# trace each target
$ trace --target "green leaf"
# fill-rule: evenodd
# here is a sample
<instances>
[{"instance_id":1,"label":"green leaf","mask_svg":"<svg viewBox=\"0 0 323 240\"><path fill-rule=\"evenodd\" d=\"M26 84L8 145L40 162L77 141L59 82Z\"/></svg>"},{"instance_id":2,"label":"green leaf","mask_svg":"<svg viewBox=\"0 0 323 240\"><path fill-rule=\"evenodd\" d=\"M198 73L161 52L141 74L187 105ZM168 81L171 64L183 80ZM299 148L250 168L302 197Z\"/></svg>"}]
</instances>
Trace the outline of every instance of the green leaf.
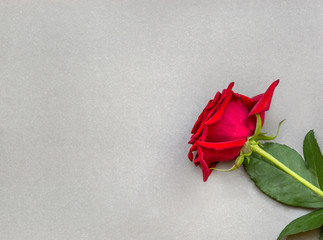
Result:
<instances>
[{"instance_id":1,"label":"green leaf","mask_svg":"<svg viewBox=\"0 0 323 240\"><path fill-rule=\"evenodd\" d=\"M294 220L286 226L280 234L277 240L280 240L285 237L290 235L308 231L311 230L321 227L323 224L323 209L319 209L312 212Z\"/></svg>"},{"instance_id":2,"label":"green leaf","mask_svg":"<svg viewBox=\"0 0 323 240\"><path fill-rule=\"evenodd\" d=\"M307 167L314 177L313 181L321 188L319 189L323 189L323 157L318 144L315 138L313 129L309 131L305 137L303 146L304 156L306 163Z\"/></svg>"},{"instance_id":3,"label":"green leaf","mask_svg":"<svg viewBox=\"0 0 323 240\"><path fill-rule=\"evenodd\" d=\"M277 167L265 158L254 152L250 157L250 163L244 162L245 169L258 188L266 194L276 200L282 203L293 206L309 208L319 208L323 207L323 198L318 195L311 190ZM297 152L288 146L275 143L264 143L264 150L266 151L292 170L310 182L314 185L318 185L313 181L314 177L310 170L307 168L303 159Z\"/></svg>"}]
</instances>

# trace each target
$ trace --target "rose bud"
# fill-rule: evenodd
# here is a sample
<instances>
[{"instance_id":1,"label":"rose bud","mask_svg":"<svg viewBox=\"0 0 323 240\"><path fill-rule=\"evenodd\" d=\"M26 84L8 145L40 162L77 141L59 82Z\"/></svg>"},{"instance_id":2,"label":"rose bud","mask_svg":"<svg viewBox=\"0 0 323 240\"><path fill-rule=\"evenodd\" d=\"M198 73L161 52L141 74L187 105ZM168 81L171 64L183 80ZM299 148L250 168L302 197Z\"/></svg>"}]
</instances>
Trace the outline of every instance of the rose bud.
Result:
<instances>
[{"instance_id":1,"label":"rose bud","mask_svg":"<svg viewBox=\"0 0 323 240\"><path fill-rule=\"evenodd\" d=\"M252 136L255 132L257 120L255 114L260 114L262 124L264 123L265 113L269 109L274 91L280 80L276 80L269 87L265 93L256 96L252 98L233 92L232 89L234 83L230 83L227 89L223 89L222 93L218 92L212 101L211 99L196 122L191 132L192 134L189 144L192 144L188 156L190 160L194 162L196 166L200 165L203 173L203 181L207 180L212 171L210 168L214 168L218 162L224 162L236 159L239 155L242 148L248 137Z\"/></svg>"}]
</instances>

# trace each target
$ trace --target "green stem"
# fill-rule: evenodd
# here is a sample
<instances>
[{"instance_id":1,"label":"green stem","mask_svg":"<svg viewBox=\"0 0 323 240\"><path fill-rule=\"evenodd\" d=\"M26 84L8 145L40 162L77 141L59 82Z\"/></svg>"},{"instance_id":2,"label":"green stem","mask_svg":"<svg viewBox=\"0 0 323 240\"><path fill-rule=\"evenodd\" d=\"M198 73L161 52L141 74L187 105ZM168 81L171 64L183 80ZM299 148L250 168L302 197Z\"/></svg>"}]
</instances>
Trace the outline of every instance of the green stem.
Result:
<instances>
[{"instance_id":1,"label":"green stem","mask_svg":"<svg viewBox=\"0 0 323 240\"><path fill-rule=\"evenodd\" d=\"M254 146L252 143L251 147L253 152L255 152L266 158L270 161L288 174L290 175L298 181L322 197L323 197L323 191L318 188L300 176L283 164L274 157L262 149L257 145L255 144Z\"/></svg>"}]
</instances>

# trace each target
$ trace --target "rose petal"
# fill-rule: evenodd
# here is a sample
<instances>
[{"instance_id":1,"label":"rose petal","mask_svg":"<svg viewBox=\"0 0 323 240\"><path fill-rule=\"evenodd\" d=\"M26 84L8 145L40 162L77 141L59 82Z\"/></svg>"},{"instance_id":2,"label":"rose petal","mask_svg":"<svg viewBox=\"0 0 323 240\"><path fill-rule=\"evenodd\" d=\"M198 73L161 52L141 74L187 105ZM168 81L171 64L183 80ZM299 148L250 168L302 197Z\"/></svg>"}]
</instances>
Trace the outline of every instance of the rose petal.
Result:
<instances>
[{"instance_id":1,"label":"rose petal","mask_svg":"<svg viewBox=\"0 0 323 240\"><path fill-rule=\"evenodd\" d=\"M239 97L242 103L249 111L254 107L257 102L257 101L253 99L246 96L240 94L234 93L237 97Z\"/></svg>"},{"instance_id":2,"label":"rose petal","mask_svg":"<svg viewBox=\"0 0 323 240\"><path fill-rule=\"evenodd\" d=\"M197 145L199 158L195 160L200 164L203 174L203 180L206 181L211 173L212 172L209 168L213 166L219 162L223 162L230 161L234 159L239 155L241 148L241 146L234 148L227 149L223 150L215 150L198 146Z\"/></svg>"},{"instance_id":3,"label":"rose petal","mask_svg":"<svg viewBox=\"0 0 323 240\"><path fill-rule=\"evenodd\" d=\"M209 167L203 158L203 152L199 146L197 146L199 158L198 157L198 161L201 167L203 175L203 178L204 182L207 181L208 178L211 172L210 171Z\"/></svg>"},{"instance_id":4,"label":"rose petal","mask_svg":"<svg viewBox=\"0 0 323 240\"><path fill-rule=\"evenodd\" d=\"M206 131L203 132L203 135L200 140L207 142L224 142L233 141L239 139L243 139L253 135L253 132L249 130L248 123L248 116L249 112L247 108L243 105L240 99L233 95L229 102L227 104L225 108L223 113L218 113L222 115L218 121L212 124L208 125Z\"/></svg>"},{"instance_id":5,"label":"rose petal","mask_svg":"<svg viewBox=\"0 0 323 240\"><path fill-rule=\"evenodd\" d=\"M192 144L194 145L190 148L188 155L188 158L192 161L194 157L193 155L193 151L196 151L197 149L197 148L196 144Z\"/></svg>"},{"instance_id":6,"label":"rose petal","mask_svg":"<svg viewBox=\"0 0 323 240\"><path fill-rule=\"evenodd\" d=\"M223 112L225 111L226 107L230 100L233 92L231 91L230 90L227 94L227 95L223 102L219 108L213 116L206 122L205 121L205 125L209 125L214 123L219 120L222 116Z\"/></svg>"},{"instance_id":7,"label":"rose petal","mask_svg":"<svg viewBox=\"0 0 323 240\"><path fill-rule=\"evenodd\" d=\"M271 84L267 90L263 95L258 95L253 98L254 100L257 99L258 99L258 101L249 114L249 116L250 116L257 113L263 112L269 110L273 94L276 87L279 83L279 79L278 79Z\"/></svg>"},{"instance_id":8,"label":"rose petal","mask_svg":"<svg viewBox=\"0 0 323 240\"><path fill-rule=\"evenodd\" d=\"M194 126L191 132L192 134L197 132L200 127L201 127L202 123L208 120L209 113L215 109L215 106L218 102L221 96L221 94L222 93L218 92L217 93L214 98L214 99L209 101L209 102L205 108L200 115L198 119L194 125Z\"/></svg>"},{"instance_id":9,"label":"rose petal","mask_svg":"<svg viewBox=\"0 0 323 240\"><path fill-rule=\"evenodd\" d=\"M211 173L210 170L205 161L200 161L200 165L202 170L203 176L203 180L204 182L207 181L208 178Z\"/></svg>"},{"instance_id":10,"label":"rose petal","mask_svg":"<svg viewBox=\"0 0 323 240\"><path fill-rule=\"evenodd\" d=\"M200 160L202 159L209 165L210 165L216 162L223 162L230 161L234 159L239 156L240 152L241 149L243 145L233 148L221 150L216 150L208 148L202 147L200 147L203 154L199 153L201 156L200 155Z\"/></svg>"},{"instance_id":11,"label":"rose petal","mask_svg":"<svg viewBox=\"0 0 323 240\"><path fill-rule=\"evenodd\" d=\"M219 98L219 103L223 103L222 102L227 96L229 94L232 92L232 89L234 85L234 82L232 82L228 85L227 89L223 89L221 96L220 100Z\"/></svg>"}]
</instances>

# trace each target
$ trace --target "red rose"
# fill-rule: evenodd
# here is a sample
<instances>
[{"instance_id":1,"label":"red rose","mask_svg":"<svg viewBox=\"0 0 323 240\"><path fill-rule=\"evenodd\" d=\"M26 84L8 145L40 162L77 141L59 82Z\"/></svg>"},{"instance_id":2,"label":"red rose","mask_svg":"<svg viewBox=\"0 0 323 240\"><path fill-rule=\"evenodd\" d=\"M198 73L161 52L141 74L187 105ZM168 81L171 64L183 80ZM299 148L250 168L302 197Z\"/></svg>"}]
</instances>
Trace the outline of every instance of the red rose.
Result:
<instances>
[{"instance_id":1,"label":"red rose","mask_svg":"<svg viewBox=\"0 0 323 240\"><path fill-rule=\"evenodd\" d=\"M280 80L275 80L270 86L265 93L256 96L252 98L233 92L232 89L234 83L230 83L227 89L222 90L222 95L219 91L215 96L213 100L210 100L196 122L191 132L192 136L189 142L192 146L189 151L188 157L192 161L194 160L196 166L200 165L203 173L203 181L207 180L212 171L210 168L214 167L219 162L223 162L232 160L239 156L241 149L248 138L254 134L256 126L256 118L255 114L259 113L263 124L264 122L265 112L269 109L271 101L275 88L278 84ZM197 151L195 157L192 153Z\"/></svg>"}]
</instances>

